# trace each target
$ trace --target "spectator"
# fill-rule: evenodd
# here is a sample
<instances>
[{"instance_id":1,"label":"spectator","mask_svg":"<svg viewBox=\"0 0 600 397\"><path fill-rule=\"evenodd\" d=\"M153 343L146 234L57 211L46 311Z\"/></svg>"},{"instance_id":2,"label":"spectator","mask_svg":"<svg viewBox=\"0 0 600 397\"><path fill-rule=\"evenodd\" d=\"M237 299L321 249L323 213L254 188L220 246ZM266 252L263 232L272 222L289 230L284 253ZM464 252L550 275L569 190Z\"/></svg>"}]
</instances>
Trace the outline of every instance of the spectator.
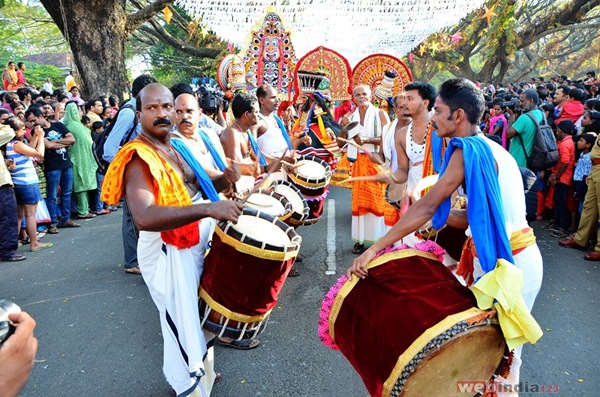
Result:
<instances>
[{"instance_id":1,"label":"spectator","mask_svg":"<svg viewBox=\"0 0 600 397\"><path fill-rule=\"evenodd\" d=\"M18 228L20 233L21 224L20 220L25 216L26 226L26 230L30 245L30 251L34 252L43 249L52 247L53 243L39 243L37 235L37 226L35 215L41 195L39 187L39 181L32 158L43 159L45 150L44 145L44 132L40 126L36 126L34 130L33 136L29 144L25 142L25 124L19 119L14 117L8 120L7 124L12 128L16 135L14 139L8 143L6 148L7 158L13 161L13 167L10 171L14 186L17 203L18 217Z\"/></svg>"},{"instance_id":2,"label":"spectator","mask_svg":"<svg viewBox=\"0 0 600 397\"><path fill-rule=\"evenodd\" d=\"M50 122L44 117L41 109L35 108L29 109L25 114L26 120L35 125L39 125L44 129L45 135L45 145L44 168L47 186L47 204L51 219L51 224L47 233L54 234L58 233L58 227L79 227L80 225L76 223L70 218L71 202L71 196L73 188L73 166L67 148L74 144L75 140L73 136L63 124L59 122ZM60 208L57 202L59 185L61 190Z\"/></svg>"},{"instance_id":3,"label":"spectator","mask_svg":"<svg viewBox=\"0 0 600 397\"><path fill-rule=\"evenodd\" d=\"M591 172L592 163L590 157L590 151L597 137L597 135L593 133L586 133L573 138L577 145L577 148L581 153L575 167L573 181L574 179L574 196L578 204L577 208L578 215L580 218L585 197L588 188L586 182L587 178Z\"/></svg>"},{"instance_id":4,"label":"spectator","mask_svg":"<svg viewBox=\"0 0 600 397\"><path fill-rule=\"evenodd\" d=\"M26 256L17 255L16 251L18 247L17 204L14 191L13 182L10 174L9 167L12 167L12 161L5 161L4 154L4 150L0 150L0 230L2 230L2 238L0 238L0 261L5 262L12 262L25 260ZM8 125L0 125L0 148L16 137L14 132ZM1 391L5 388L0 388ZM0 370L0 377L2 375Z\"/></svg>"},{"instance_id":5,"label":"spectator","mask_svg":"<svg viewBox=\"0 0 600 397\"><path fill-rule=\"evenodd\" d=\"M46 93L49 93L53 91L53 88L51 79L49 78L50 77L46 78L42 88ZM45 100L45 96L44 94L44 98Z\"/></svg>"},{"instance_id":6,"label":"spectator","mask_svg":"<svg viewBox=\"0 0 600 397\"><path fill-rule=\"evenodd\" d=\"M7 120L11 117L11 113L6 109L2 108L0 108L0 124L5 124Z\"/></svg>"},{"instance_id":7,"label":"spectator","mask_svg":"<svg viewBox=\"0 0 600 397\"><path fill-rule=\"evenodd\" d=\"M87 101L85 105L86 112L86 116L89 118L91 123L98 121L103 121L101 116L103 111L103 105L101 99L95 98Z\"/></svg>"},{"instance_id":8,"label":"spectator","mask_svg":"<svg viewBox=\"0 0 600 397\"><path fill-rule=\"evenodd\" d=\"M523 113L514 122L515 114L509 107L509 127L507 133L507 137L511 139L510 152L517 162L520 167L527 167L527 159L531 152L537 127L533 120L526 113L531 114L540 124L544 120L544 116L541 110L538 109L539 97L536 90L529 89L520 94L520 103Z\"/></svg>"},{"instance_id":9,"label":"spectator","mask_svg":"<svg viewBox=\"0 0 600 397\"><path fill-rule=\"evenodd\" d=\"M26 87L30 86L31 85L27 83L24 72L25 72L26 68L26 66L23 62L19 62L17 65L16 75L17 73L18 80L17 84L19 88Z\"/></svg>"},{"instance_id":10,"label":"spectator","mask_svg":"<svg viewBox=\"0 0 600 397\"><path fill-rule=\"evenodd\" d=\"M14 62L11 61L7 63L7 66L2 75L4 88L5 90L12 91L16 90L18 88L18 76L16 72L16 67Z\"/></svg>"},{"instance_id":11,"label":"spectator","mask_svg":"<svg viewBox=\"0 0 600 397\"><path fill-rule=\"evenodd\" d=\"M95 192L97 188L97 184L96 175L97 165L93 155L92 148L93 143L90 130L83 125L80 120L80 112L75 102L69 102L66 107L65 121L64 122L65 126L75 139L75 143L68 148L70 158L73 164L73 190L75 194L77 205L78 219L85 219L93 218L97 215L90 212L89 197L89 192L93 190Z\"/></svg>"},{"instance_id":12,"label":"spectator","mask_svg":"<svg viewBox=\"0 0 600 397\"><path fill-rule=\"evenodd\" d=\"M17 95L19 96L19 100L25 105L25 110L27 110L31 104L32 102L32 92L31 88L27 87L22 87L17 90Z\"/></svg>"},{"instance_id":13,"label":"spectator","mask_svg":"<svg viewBox=\"0 0 600 397\"><path fill-rule=\"evenodd\" d=\"M600 134L600 112L596 111L589 111L584 114L581 125L585 133L592 133Z\"/></svg>"},{"instance_id":14,"label":"spectator","mask_svg":"<svg viewBox=\"0 0 600 397\"><path fill-rule=\"evenodd\" d=\"M76 101L77 105L79 106L83 106L86 104L80 96L80 92L78 87L73 85L69 91L69 92L71 96L70 96L69 100L73 100Z\"/></svg>"},{"instance_id":15,"label":"spectator","mask_svg":"<svg viewBox=\"0 0 600 397\"><path fill-rule=\"evenodd\" d=\"M572 183L573 174L575 162L575 148L572 137L574 130L574 123L570 120L564 120L558 123L557 134L558 141L559 161L552 169L552 173L549 180L550 184L554 186L554 223L551 235L554 237L559 237L563 238L569 236L569 225L570 221L569 210L567 206L567 200L569 189Z\"/></svg>"}]
</instances>

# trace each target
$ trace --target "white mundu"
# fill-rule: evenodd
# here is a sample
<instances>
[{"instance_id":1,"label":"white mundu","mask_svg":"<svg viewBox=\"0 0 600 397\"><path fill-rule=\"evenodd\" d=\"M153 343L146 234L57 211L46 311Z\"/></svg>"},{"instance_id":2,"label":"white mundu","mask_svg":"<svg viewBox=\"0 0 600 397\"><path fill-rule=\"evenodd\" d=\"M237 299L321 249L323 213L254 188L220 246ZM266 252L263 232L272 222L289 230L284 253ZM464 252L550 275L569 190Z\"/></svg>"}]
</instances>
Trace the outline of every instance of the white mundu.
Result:
<instances>
[{"instance_id":1,"label":"white mundu","mask_svg":"<svg viewBox=\"0 0 600 397\"><path fill-rule=\"evenodd\" d=\"M284 152L288 149L288 145L283 135L286 131L281 131L278 124L273 115L265 116L259 113L259 117L267 123L267 130L257 138L257 141L261 151L265 154L269 156L278 158L282 156Z\"/></svg>"}]
</instances>

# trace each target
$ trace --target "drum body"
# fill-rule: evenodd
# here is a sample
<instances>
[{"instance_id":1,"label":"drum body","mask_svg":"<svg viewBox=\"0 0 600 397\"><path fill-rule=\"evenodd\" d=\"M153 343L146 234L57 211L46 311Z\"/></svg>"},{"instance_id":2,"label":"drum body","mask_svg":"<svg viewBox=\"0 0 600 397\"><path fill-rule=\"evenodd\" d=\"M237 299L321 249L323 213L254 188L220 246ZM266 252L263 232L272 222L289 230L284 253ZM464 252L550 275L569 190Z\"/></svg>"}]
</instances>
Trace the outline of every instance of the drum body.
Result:
<instances>
[{"instance_id":1,"label":"drum body","mask_svg":"<svg viewBox=\"0 0 600 397\"><path fill-rule=\"evenodd\" d=\"M290 182L283 180L275 180L270 189L286 198L290 203L292 208L291 212L291 216L287 218L284 222L292 226L297 227L303 224L304 220L308 217L310 209L308 203L304 198L300 190Z\"/></svg>"},{"instance_id":2,"label":"drum body","mask_svg":"<svg viewBox=\"0 0 600 397\"><path fill-rule=\"evenodd\" d=\"M293 228L270 215L253 209L245 208L236 225L229 222L219 222L215 230L210 251L205 260L199 295L199 307L201 323L203 328L218 335L240 340L253 338L264 330L268 317L277 300L278 295L297 256L302 239Z\"/></svg>"},{"instance_id":3,"label":"drum body","mask_svg":"<svg viewBox=\"0 0 600 397\"><path fill-rule=\"evenodd\" d=\"M385 192L385 198L386 202L395 208L400 211L401 209L401 202L404 196L406 188L406 183L399 184L391 183L387 185Z\"/></svg>"},{"instance_id":4,"label":"drum body","mask_svg":"<svg viewBox=\"0 0 600 397\"><path fill-rule=\"evenodd\" d=\"M477 308L475 297L469 289L461 285L449 270L432 254L416 250L399 250L379 256L369 264L369 276L364 279L353 278L348 281L344 276L325 298L321 315L320 335L324 343L340 350L360 375L371 396L465 396L458 393L457 382L463 380L488 380L500 369L506 350L506 343L492 311L483 311Z\"/></svg>"},{"instance_id":5,"label":"drum body","mask_svg":"<svg viewBox=\"0 0 600 397\"><path fill-rule=\"evenodd\" d=\"M258 189L258 191L245 198L244 206L258 211L263 212L278 218L284 222L290 218L292 214L292 205L286 198L286 197L274 191Z\"/></svg>"},{"instance_id":6,"label":"drum body","mask_svg":"<svg viewBox=\"0 0 600 397\"><path fill-rule=\"evenodd\" d=\"M323 160L314 156L300 156L296 162L296 166L289 174L289 181L299 189L308 203L310 211L308 217L304 220L303 224L312 224L318 221L322 214L325 200L328 194L329 184L332 175L330 166Z\"/></svg>"}]
</instances>

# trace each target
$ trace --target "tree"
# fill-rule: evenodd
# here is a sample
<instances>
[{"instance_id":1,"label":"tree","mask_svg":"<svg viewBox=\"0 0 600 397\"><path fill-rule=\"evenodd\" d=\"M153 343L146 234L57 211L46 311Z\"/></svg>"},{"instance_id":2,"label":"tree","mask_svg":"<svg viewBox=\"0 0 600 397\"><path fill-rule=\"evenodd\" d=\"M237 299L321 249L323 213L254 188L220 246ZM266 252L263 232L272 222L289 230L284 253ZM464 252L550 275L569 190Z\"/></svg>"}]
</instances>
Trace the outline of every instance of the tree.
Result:
<instances>
[{"instance_id":1,"label":"tree","mask_svg":"<svg viewBox=\"0 0 600 397\"><path fill-rule=\"evenodd\" d=\"M456 26L431 36L414 51L415 61L413 68L421 79L431 78L435 72L446 71L456 76L468 78L472 80L488 80L501 81L508 77L518 79L544 65L549 66L547 61L564 59L569 55L594 45L596 39L600 10L600 0L567 0L559 2L551 0L526 1L506 0L490 0L485 3L488 11L482 9L472 12ZM449 35L458 33L462 38L458 43L451 43Z\"/></svg>"},{"instance_id":2,"label":"tree","mask_svg":"<svg viewBox=\"0 0 600 397\"><path fill-rule=\"evenodd\" d=\"M174 0L135 1L116 0L40 0L66 39L71 49L80 79L79 83L85 96L114 93L121 96L127 88L125 61L125 45L135 31L143 25L150 26L156 34L154 37L177 47L179 51L191 53L201 57L215 58L221 51L213 48L197 48L186 44L169 34L156 18L157 14L172 4Z\"/></svg>"}]
</instances>

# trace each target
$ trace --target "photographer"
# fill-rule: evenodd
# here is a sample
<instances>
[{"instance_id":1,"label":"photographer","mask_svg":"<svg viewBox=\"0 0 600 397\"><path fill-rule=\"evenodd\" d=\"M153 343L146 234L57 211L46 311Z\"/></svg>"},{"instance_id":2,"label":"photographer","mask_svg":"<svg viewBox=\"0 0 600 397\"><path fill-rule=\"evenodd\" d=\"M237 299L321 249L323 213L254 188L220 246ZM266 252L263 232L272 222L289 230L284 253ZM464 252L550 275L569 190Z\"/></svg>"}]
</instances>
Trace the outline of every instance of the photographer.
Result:
<instances>
[{"instance_id":1,"label":"photographer","mask_svg":"<svg viewBox=\"0 0 600 397\"><path fill-rule=\"evenodd\" d=\"M516 107L506 107L509 115L508 122L507 138L511 140L510 152L517 162L520 167L527 167L527 158L532 149L537 128L535 124L526 113L531 113L540 124L544 119L542 111L538 109L539 95L535 89L526 89L520 95L520 107L522 114L517 118L518 111Z\"/></svg>"},{"instance_id":2,"label":"photographer","mask_svg":"<svg viewBox=\"0 0 600 397\"><path fill-rule=\"evenodd\" d=\"M35 320L31 316L25 312L13 313L7 316L14 323L15 331L0 347L0 390L3 397L11 397L16 396L23 387L29 378L34 362L34 360L38 345L38 341L33 334L36 324Z\"/></svg>"},{"instance_id":3,"label":"photographer","mask_svg":"<svg viewBox=\"0 0 600 397\"><path fill-rule=\"evenodd\" d=\"M223 92L214 86L206 85L201 85L197 92L198 99L201 110L202 110L199 123L200 127L211 129L220 135L223 129L227 127L226 121L224 115L224 111L226 112L229 104L226 100Z\"/></svg>"}]
</instances>

